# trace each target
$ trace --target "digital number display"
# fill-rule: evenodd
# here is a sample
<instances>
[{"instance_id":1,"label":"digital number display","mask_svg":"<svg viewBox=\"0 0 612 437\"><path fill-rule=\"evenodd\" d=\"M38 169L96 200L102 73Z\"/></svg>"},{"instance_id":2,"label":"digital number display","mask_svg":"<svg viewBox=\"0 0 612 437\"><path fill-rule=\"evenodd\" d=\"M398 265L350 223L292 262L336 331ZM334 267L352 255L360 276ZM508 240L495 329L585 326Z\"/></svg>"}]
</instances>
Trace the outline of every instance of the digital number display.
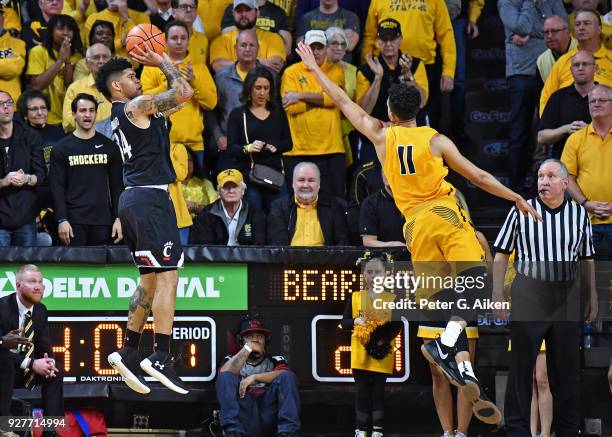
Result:
<instances>
[{"instance_id":1,"label":"digital number display","mask_svg":"<svg viewBox=\"0 0 612 437\"><path fill-rule=\"evenodd\" d=\"M265 275L261 278L268 284L269 298L274 301L281 301L289 303L306 302L310 303L333 302L343 302L350 293L360 289L360 275L358 269L331 267L305 267L301 266L289 267L265 269Z\"/></svg>"},{"instance_id":2,"label":"digital number display","mask_svg":"<svg viewBox=\"0 0 612 437\"><path fill-rule=\"evenodd\" d=\"M312 354L312 375L315 380L321 382L353 382L351 366L351 332L343 329L340 324L342 316L338 315L318 315L312 319L311 326ZM394 364L393 373L386 381L390 382L405 382L409 376L409 339L408 322L402 317L404 328L396 338L393 345Z\"/></svg>"},{"instance_id":3,"label":"digital number display","mask_svg":"<svg viewBox=\"0 0 612 437\"><path fill-rule=\"evenodd\" d=\"M127 316L115 317L92 317L52 316L47 318L52 348L55 358L64 370L64 382L104 382L121 381L122 377L107 363L107 355L122 347L126 326ZM171 350L175 358L175 369L183 381L209 381L214 378L216 371L216 324L212 318L201 316L176 316L174 323L171 345ZM146 324L141 339L140 352L142 359L153 353L153 324L150 319ZM146 380L153 380L147 376Z\"/></svg>"}]
</instances>

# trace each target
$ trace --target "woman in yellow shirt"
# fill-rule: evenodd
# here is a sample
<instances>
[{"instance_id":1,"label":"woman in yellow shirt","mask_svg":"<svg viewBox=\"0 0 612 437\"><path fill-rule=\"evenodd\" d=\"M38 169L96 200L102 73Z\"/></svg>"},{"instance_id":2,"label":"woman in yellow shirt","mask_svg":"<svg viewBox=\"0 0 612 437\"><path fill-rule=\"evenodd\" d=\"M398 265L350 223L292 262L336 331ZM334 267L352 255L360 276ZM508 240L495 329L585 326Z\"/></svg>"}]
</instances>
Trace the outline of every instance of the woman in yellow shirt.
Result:
<instances>
[{"instance_id":1,"label":"woman in yellow shirt","mask_svg":"<svg viewBox=\"0 0 612 437\"><path fill-rule=\"evenodd\" d=\"M63 102L67 87L73 82L74 66L82 56L82 44L76 22L72 17L65 15L53 16L49 21L46 37L42 44L33 48L29 53L26 74L32 88L42 91L49 96L51 103L51 108L49 109L48 124L53 125L59 125L62 121Z\"/></svg>"},{"instance_id":2,"label":"woman in yellow shirt","mask_svg":"<svg viewBox=\"0 0 612 437\"><path fill-rule=\"evenodd\" d=\"M186 204L192 219L196 217L201 212L204 207L218 199L218 194L210 180L200 175L203 173L202 169L194 155L194 151L188 150L187 160L188 160L187 176L182 180L181 187Z\"/></svg>"},{"instance_id":3,"label":"woman in yellow shirt","mask_svg":"<svg viewBox=\"0 0 612 437\"><path fill-rule=\"evenodd\" d=\"M369 251L357 262L362 265L364 290L353 292L346 305L342 321L343 329L353 329L351 340L351 367L356 386L356 398L355 402L356 422L355 437L364 437L368 434L372 437L382 437L383 433L384 411L384 395L386 378L393 373L393 340L397 335L396 322L391 322L391 310L376 308L381 306L380 302L391 302L395 300L395 294L388 292L377 292L375 285L375 279L384 277L386 272L386 259L372 256ZM366 434L370 416L372 424L372 433ZM386 330L383 336L376 335L382 330Z\"/></svg>"}]
</instances>

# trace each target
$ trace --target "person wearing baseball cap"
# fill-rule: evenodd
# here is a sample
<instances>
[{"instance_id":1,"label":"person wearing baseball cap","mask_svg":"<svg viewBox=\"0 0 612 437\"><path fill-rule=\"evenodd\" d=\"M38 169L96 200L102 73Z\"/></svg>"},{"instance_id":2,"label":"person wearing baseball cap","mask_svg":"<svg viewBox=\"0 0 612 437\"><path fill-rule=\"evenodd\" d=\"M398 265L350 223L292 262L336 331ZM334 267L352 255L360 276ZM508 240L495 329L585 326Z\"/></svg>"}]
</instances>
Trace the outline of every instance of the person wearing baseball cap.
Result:
<instances>
[{"instance_id":1,"label":"person wearing baseball cap","mask_svg":"<svg viewBox=\"0 0 612 437\"><path fill-rule=\"evenodd\" d=\"M195 218L190 234L190 244L210 244L234 246L239 245L264 245L266 237L266 220L263 212L254 208L243 198L246 188L241 171L235 169L226 169L218 174L217 179L219 199L205 207Z\"/></svg>"},{"instance_id":2,"label":"person wearing baseball cap","mask_svg":"<svg viewBox=\"0 0 612 437\"><path fill-rule=\"evenodd\" d=\"M283 38L277 33L261 29L255 25L260 14L258 6L257 0L234 0L232 9L233 27L229 26L231 30L227 31L213 40L210 47L210 64L215 73L233 65L237 59L235 46L238 33L243 30L254 29L257 35L257 39L259 44L259 53L258 60L264 65L279 73L283 67L287 52Z\"/></svg>"},{"instance_id":3,"label":"person wearing baseball cap","mask_svg":"<svg viewBox=\"0 0 612 437\"><path fill-rule=\"evenodd\" d=\"M299 417L300 403L296 377L287 364L284 356L267 353L270 331L257 315L247 315L239 324L238 335L241 348L236 354L226 356L219 372L216 383L217 398L220 405L220 413L219 417L224 436L263 436L296 437L301 426Z\"/></svg>"},{"instance_id":4,"label":"person wearing baseball cap","mask_svg":"<svg viewBox=\"0 0 612 437\"><path fill-rule=\"evenodd\" d=\"M403 39L400 23L394 19L388 18L380 22L378 26L376 43L380 50L380 55L367 54L366 63L360 66L357 73L356 101L367 113L384 122L390 121L387 109L388 90L390 86L397 83L404 82L416 85L421 94L421 109L425 105L428 95L428 83L425 65L420 59L413 57L406 53L402 53L400 49ZM373 145L365 136L360 134L362 145L360 157L362 162L377 160ZM424 112L420 111L418 116L420 125L424 124Z\"/></svg>"},{"instance_id":5,"label":"person wearing baseball cap","mask_svg":"<svg viewBox=\"0 0 612 437\"><path fill-rule=\"evenodd\" d=\"M293 170L300 162L308 161L315 163L323 176L321 180L321 192L328 195L344 198L345 188L345 152L342 134L340 112L330 98L323 91L313 74L302 61L288 67L283 74L281 85L282 104L287 114L294 148L284 155L289 169L288 174L292 178ZM317 63L338 86L344 87L344 72L341 66L337 63L327 61L327 39L323 30L312 30L305 33L304 41L311 49Z\"/></svg>"}]
</instances>

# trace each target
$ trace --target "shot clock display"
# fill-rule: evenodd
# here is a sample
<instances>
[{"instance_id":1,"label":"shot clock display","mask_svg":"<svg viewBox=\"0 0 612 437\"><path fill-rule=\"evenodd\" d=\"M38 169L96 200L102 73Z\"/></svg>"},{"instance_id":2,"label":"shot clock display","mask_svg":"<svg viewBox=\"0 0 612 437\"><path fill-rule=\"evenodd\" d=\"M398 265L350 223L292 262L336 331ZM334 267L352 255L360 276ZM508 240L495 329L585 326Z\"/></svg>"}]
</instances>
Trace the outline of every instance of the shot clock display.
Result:
<instances>
[{"instance_id":1,"label":"shot clock display","mask_svg":"<svg viewBox=\"0 0 612 437\"><path fill-rule=\"evenodd\" d=\"M117 373L107 362L107 356L117 349L122 347L127 317L104 316L86 317L60 316L50 316L48 322L53 354L63 369L65 382L105 382L120 381L121 377ZM214 378L216 371L216 325L213 319L203 316L176 316L172 334L172 346L175 357L175 369L183 381L209 381ZM153 323L148 321L142 336L140 351L144 358L153 352Z\"/></svg>"},{"instance_id":2,"label":"shot clock display","mask_svg":"<svg viewBox=\"0 0 612 437\"><path fill-rule=\"evenodd\" d=\"M312 364L312 375L315 380L321 382L353 382L350 360L351 350L351 332L342 329L340 322L343 316L337 315L318 315L312 319L311 330L312 352L311 356ZM392 376L388 378L387 382L405 382L409 376L409 339L408 322L402 318L404 328L396 338L393 345L394 364Z\"/></svg>"}]
</instances>

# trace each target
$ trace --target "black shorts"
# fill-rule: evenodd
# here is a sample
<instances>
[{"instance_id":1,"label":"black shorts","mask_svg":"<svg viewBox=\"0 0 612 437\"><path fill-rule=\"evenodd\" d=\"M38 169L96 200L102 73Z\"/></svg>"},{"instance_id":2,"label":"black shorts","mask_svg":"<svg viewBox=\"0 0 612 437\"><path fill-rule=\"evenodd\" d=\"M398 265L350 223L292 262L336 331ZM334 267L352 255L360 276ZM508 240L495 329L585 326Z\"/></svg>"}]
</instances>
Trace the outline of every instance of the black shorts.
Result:
<instances>
[{"instance_id":1,"label":"black shorts","mask_svg":"<svg viewBox=\"0 0 612 437\"><path fill-rule=\"evenodd\" d=\"M174 208L168 193L164 190L155 188L136 187L123 190L119 200L119 216L122 226L123 236L137 266L155 269L159 268L164 269L182 267L184 262L183 249L180 241L175 212Z\"/></svg>"}]
</instances>

